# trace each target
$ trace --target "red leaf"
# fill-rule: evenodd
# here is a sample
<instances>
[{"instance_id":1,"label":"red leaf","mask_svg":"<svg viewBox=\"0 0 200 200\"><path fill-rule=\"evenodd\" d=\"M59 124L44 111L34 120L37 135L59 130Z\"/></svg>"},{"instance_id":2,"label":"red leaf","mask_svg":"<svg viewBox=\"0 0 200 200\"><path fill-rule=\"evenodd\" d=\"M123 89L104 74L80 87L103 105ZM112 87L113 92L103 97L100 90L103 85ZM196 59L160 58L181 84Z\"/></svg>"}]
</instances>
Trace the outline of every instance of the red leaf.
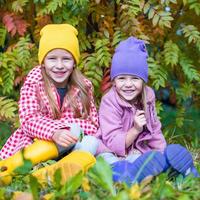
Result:
<instances>
[{"instance_id":1,"label":"red leaf","mask_svg":"<svg viewBox=\"0 0 200 200\"><path fill-rule=\"evenodd\" d=\"M23 36L27 30L27 28L29 25L26 21L22 19L22 16L19 16L13 13L5 13L3 17L3 22L8 32L12 34L10 35L13 36L17 33L21 36Z\"/></svg>"},{"instance_id":2,"label":"red leaf","mask_svg":"<svg viewBox=\"0 0 200 200\"><path fill-rule=\"evenodd\" d=\"M111 82L108 82L108 83L101 85L100 89L102 93L104 93L109 89L110 89L112 85Z\"/></svg>"},{"instance_id":3,"label":"red leaf","mask_svg":"<svg viewBox=\"0 0 200 200\"><path fill-rule=\"evenodd\" d=\"M111 88L112 84L111 80L110 79L110 68L107 68L105 72L104 73L103 79L102 79L100 87L101 92L104 93L110 88Z\"/></svg>"}]
</instances>

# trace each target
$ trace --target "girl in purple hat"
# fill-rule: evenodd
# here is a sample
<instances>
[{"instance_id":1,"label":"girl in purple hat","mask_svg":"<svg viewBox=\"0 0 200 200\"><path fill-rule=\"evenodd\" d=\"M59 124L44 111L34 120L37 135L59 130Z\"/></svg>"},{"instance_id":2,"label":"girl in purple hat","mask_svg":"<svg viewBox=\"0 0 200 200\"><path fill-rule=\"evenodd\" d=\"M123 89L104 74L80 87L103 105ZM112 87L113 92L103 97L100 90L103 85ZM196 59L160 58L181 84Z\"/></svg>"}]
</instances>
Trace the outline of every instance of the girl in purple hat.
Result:
<instances>
[{"instance_id":1,"label":"girl in purple hat","mask_svg":"<svg viewBox=\"0 0 200 200\"><path fill-rule=\"evenodd\" d=\"M153 89L147 86L146 84L148 80L148 67L147 60L148 56L144 41L131 37L130 37L119 44L116 49L112 59L111 70L111 79L113 83L112 87L103 97L100 105L99 114L100 127L97 133L97 136L100 140L100 144L98 150L98 155L104 158L108 163L112 165L113 171L113 177L114 181L125 181L129 184L140 181L149 175L156 175L168 169L169 167L185 176L191 173L196 176L199 176L194 166L191 154L183 147L177 144L167 145L161 130L161 124L156 114L155 101L155 95Z\"/></svg>"}]
</instances>

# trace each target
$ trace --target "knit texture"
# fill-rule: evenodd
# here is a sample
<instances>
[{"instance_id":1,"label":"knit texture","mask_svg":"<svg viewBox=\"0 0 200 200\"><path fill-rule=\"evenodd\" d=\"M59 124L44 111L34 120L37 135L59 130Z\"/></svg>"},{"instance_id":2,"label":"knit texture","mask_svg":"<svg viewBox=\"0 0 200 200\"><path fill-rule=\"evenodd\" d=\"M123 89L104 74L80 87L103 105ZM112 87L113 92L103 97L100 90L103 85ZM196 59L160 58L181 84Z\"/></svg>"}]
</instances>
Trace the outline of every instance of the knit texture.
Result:
<instances>
[{"instance_id":1,"label":"knit texture","mask_svg":"<svg viewBox=\"0 0 200 200\"><path fill-rule=\"evenodd\" d=\"M147 58L148 56L144 41L138 39L134 37L129 37L129 38L119 43L119 44L116 49L112 59L111 70L111 80L113 80L116 76L121 75L133 75L138 77L142 79L146 82L148 81L148 67Z\"/></svg>"},{"instance_id":2,"label":"knit texture","mask_svg":"<svg viewBox=\"0 0 200 200\"><path fill-rule=\"evenodd\" d=\"M79 45L77 37L78 33L77 29L72 26L68 24L49 24L42 28L40 32L41 37L39 45L39 50L38 55L39 63L41 64L43 61L48 52L54 49L61 48L59 49L64 49L70 52L73 56L77 64L79 61L80 54L79 49Z\"/></svg>"}]
</instances>

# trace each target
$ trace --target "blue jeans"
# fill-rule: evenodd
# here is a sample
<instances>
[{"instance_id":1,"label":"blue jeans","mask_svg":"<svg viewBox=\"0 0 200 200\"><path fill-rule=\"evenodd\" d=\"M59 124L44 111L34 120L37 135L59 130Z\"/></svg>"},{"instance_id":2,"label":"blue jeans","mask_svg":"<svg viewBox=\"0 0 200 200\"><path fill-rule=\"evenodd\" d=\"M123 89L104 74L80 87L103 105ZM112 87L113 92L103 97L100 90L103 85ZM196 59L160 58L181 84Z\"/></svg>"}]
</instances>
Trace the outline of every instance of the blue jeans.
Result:
<instances>
[{"instance_id":1,"label":"blue jeans","mask_svg":"<svg viewBox=\"0 0 200 200\"><path fill-rule=\"evenodd\" d=\"M67 147L63 147L57 144L56 145L60 156L65 155L69 153L74 150L80 150L87 151L94 155L95 155L96 152L98 147L98 140L93 136L85 135L87 136L83 136L82 141L75 144L71 145ZM71 123L73 124L69 124L70 128L70 133L75 136L78 137L79 137L82 131L79 125L75 123Z\"/></svg>"},{"instance_id":2,"label":"blue jeans","mask_svg":"<svg viewBox=\"0 0 200 200\"><path fill-rule=\"evenodd\" d=\"M95 155L98 147L98 140L93 136L92 136L86 135L88 136L84 136L81 142L76 143L73 149L72 148L72 152L74 150L81 150L89 152L94 155Z\"/></svg>"},{"instance_id":3,"label":"blue jeans","mask_svg":"<svg viewBox=\"0 0 200 200\"><path fill-rule=\"evenodd\" d=\"M133 162L140 156L142 155L140 154L131 154L129 155L125 158L124 159L119 157L114 154L109 152L104 152L106 153L102 153L98 155L98 157L102 157L108 164L112 164L123 159L124 160L126 160L132 163Z\"/></svg>"}]
</instances>

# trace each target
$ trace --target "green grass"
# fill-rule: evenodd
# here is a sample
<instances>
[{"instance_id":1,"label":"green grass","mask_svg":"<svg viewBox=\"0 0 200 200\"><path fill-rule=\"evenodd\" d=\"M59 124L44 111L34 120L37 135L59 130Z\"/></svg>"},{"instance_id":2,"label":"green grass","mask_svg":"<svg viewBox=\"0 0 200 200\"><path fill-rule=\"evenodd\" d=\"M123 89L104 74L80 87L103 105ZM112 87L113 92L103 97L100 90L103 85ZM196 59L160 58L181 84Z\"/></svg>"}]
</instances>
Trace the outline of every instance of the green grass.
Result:
<instances>
[{"instance_id":1,"label":"green grass","mask_svg":"<svg viewBox=\"0 0 200 200\"><path fill-rule=\"evenodd\" d=\"M0 142L0 148L2 148L2 147L10 135L11 133L11 124L7 122L0 122L0 139L1 137Z\"/></svg>"},{"instance_id":2,"label":"green grass","mask_svg":"<svg viewBox=\"0 0 200 200\"><path fill-rule=\"evenodd\" d=\"M26 166L22 167L19 174L13 178L11 185L7 186L0 186L0 200L5 199L12 199L12 195L17 191L25 191L30 194L34 194L34 199L40 199L50 193L53 199L80 199L84 200L88 199L95 200L101 199L110 200L125 200L131 199L150 200L154 199L163 200L200 200L200 178L194 178L190 176L183 178L181 175L175 178L169 180L167 173L155 177L150 183L143 182L135 187L135 185L129 188L126 184L117 184L112 182L112 175L107 164L98 159L96 166L89 171L85 176L80 175L80 174L74 177L70 180L64 186L60 185L60 180L59 173L56 173L54 182L47 185L45 187L40 185L30 174L30 172ZM176 110L170 107L164 107L164 110L161 114L164 133L168 142L171 143L180 143L187 147L192 152L196 167L200 172L200 125L199 121L200 117L200 111L193 109L188 109L184 118L182 127L178 127L175 122ZM0 148L2 146L10 135L12 129L10 124L6 122L0 122ZM84 185L85 180L87 180L87 184L89 189L87 191Z\"/></svg>"},{"instance_id":3,"label":"green grass","mask_svg":"<svg viewBox=\"0 0 200 200\"><path fill-rule=\"evenodd\" d=\"M135 184L129 187L123 183L113 183L111 170L107 163L102 159L98 159L96 165L92 168L89 171L86 175L78 174L70 179L63 185L60 184L61 176L59 171L56 171L55 174L54 181L50 182L46 185L40 185L35 177L33 177L28 173L22 175L18 175L14 177L13 182L8 186L4 186L0 187L0 199L12 199L13 194L17 191L22 191L34 196L34 199L42 199L47 195L51 194L52 199L70 200L74 199L85 200L91 199L92 200L97 200L101 199L110 200L125 200L131 199L150 200L154 199L163 200L199 200L200 194L200 178L195 178L191 176L184 178L180 175L177 177L169 180L167 173L161 174L150 181L146 180L139 184ZM199 164L197 168L200 168Z\"/></svg>"}]
</instances>

